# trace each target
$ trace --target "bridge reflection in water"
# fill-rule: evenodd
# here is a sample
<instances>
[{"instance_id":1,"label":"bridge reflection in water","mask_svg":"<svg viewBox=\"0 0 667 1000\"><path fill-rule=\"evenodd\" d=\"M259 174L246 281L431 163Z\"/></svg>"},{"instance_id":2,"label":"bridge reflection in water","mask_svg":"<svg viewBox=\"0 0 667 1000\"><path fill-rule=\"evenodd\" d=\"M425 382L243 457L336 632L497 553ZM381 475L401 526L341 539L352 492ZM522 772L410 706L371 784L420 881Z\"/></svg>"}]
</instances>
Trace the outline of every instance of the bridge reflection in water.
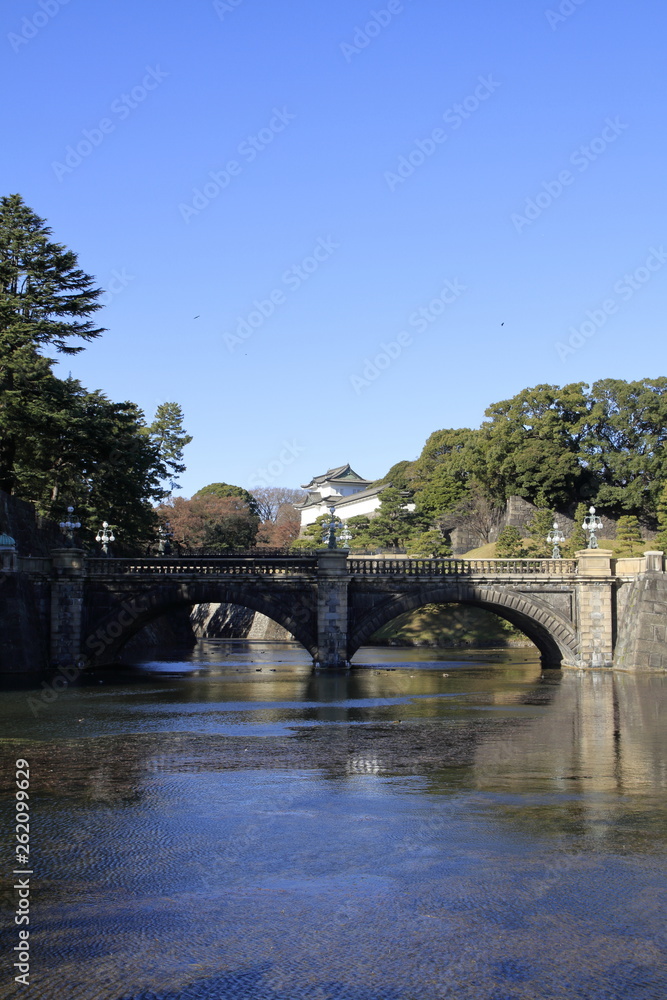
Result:
<instances>
[{"instance_id":1,"label":"bridge reflection in water","mask_svg":"<svg viewBox=\"0 0 667 1000\"><path fill-rule=\"evenodd\" d=\"M351 674L312 674L305 654L296 666L282 645L258 662L249 649L206 643L181 664L147 667L146 674L90 674L34 718L26 707L25 692L5 692L0 704L0 724L8 747L30 745L31 791L40 822L39 993L41 1000L95 995L98 1000L201 998L208 1000L311 1000L315 997L473 1000L502 997L646 1000L665 995L663 892L667 884L666 755L667 676L596 671L543 671L537 662L519 662L526 652L508 654L502 663L423 660L425 651L394 651Z\"/></svg>"}]
</instances>

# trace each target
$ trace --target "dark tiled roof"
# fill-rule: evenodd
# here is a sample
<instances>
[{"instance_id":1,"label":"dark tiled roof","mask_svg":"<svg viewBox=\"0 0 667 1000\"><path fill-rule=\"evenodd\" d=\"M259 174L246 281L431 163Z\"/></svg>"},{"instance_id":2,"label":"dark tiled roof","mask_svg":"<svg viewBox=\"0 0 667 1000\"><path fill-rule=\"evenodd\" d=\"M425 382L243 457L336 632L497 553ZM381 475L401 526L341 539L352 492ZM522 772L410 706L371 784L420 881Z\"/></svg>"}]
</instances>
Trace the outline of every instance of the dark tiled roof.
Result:
<instances>
[{"instance_id":1,"label":"dark tiled roof","mask_svg":"<svg viewBox=\"0 0 667 1000\"><path fill-rule=\"evenodd\" d=\"M325 482L331 482L370 484L372 481L364 479L351 469L350 464L328 470L324 475L314 477L309 484L304 484L303 488L307 489L314 486L323 484Z\"/></svg>"}]
</instances>

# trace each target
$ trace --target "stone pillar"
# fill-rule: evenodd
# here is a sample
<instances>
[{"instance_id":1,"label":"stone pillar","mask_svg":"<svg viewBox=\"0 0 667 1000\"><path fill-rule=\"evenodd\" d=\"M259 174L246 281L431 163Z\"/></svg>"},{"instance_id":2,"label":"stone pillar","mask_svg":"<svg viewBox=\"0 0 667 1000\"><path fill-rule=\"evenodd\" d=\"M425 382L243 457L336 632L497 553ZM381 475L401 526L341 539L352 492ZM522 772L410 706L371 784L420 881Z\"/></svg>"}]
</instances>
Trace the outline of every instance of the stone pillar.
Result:
<instances>
[{"instance_id":1,"label":"stone pillar","mask_svg":"<svg viewBox=\"0 0 667 1000\"><path fill-rule=\"evenodd\" d=\"M347 654L348 632L348 586L350 578L347 568L348 550L328 549L318 551L317 615L318 637L318 651L314 660L315 666L324 669L347 669L349 665Z\"/></svg>"},{"instance_id":2,"label":"stone pillar","mask_svg":"<svg viewBox=\"0 0 667 1000\"><path fill-rule=\"evenodd\" d=\"M585 549L575 553L578 563L577 601L578 607L578 622L580 641L578 662L576 666L586 668L607 668L612 666L614 641L613 628L613 577L611 563L613 554L612 550L596 549Z\"/></svg>"},{"instance_id":3,"label":"stone pillar","mask_svg":"<svg viewBox=\"0 0 667 1000\"><path fill-rule=\"evenodd\" d=\"M664 554L662 551L652 550L644 553L646 564L646 572L664 572Z\"/></svg>"},{"instance_id":4,"label":"stone pillar","mask_svg":"<svg viewBox=\"0 0 667 1000\"><path fill-rule=\"evenodd\" d=\"M84 550L72 548L51 550L53 572L51 587L51 666L65 666L77 664L81 657L81 633L84 583Z\"/></svg>"}]
</instances>

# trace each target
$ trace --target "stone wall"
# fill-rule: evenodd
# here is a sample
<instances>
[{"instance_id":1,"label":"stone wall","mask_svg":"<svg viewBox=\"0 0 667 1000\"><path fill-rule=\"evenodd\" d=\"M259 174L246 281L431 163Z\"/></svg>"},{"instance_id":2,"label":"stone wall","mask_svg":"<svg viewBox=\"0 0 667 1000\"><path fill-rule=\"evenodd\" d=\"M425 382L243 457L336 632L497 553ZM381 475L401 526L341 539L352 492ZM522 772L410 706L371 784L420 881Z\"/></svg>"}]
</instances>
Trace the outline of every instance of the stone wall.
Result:
<instances>
[{"instance_id":1,"label":"stone wall","mask_svg":"<svg viewBox=\"0 0 667 1000\"><path fill-rule=\"evenodd\" d=\"M50 613L50 583L46 581L33 581L18 572L0 576L0 673L21 673L42 671L48 668L50 653L48 640ZM16 540L18 553L23 556L48 556L52 549L62 545L63 538L56 524L38 516L32 504L17 499L0 490L0 532L5 532Z\"/></svg>"},{"instance_id":2,"label":"stone wall","mask_svg":"<svg viewBox=\"0 0 667 1000\"><path fill-rule=\"evenodd\" d=\"M50 616L50 585L47 581L36 583L18 572L0 577L0 673L28 673L46 670L49 665L50 653L48 640Z\"/></svg>"},{"instance_id":3,"label":"stone wall","mask_svg":"<svg viewBox=\"0 0 667 1000\"><path fill-rule=\"evenodd\" d=\"M212 639L231 638L268 641L290 640L294 637L281 626L261 613L237 605L227 604L200 604L193 607L189 616L194 634L197 639Z\"/></svg>"},{"instance_id":4,"label":"stone wall","mask_svg":"<svg viewBox=\"0 0 667 1000\"><path fill-rule=\"evenodd\" d=\"M638 670L667 669L667 575L663 572L652 572L644 575L627 585L627 595L624 595L623 610L619 613L617 639L614 662L616 668L634 671Z\"/></svg>"},{"instance_id":5,"label":"stone wall","mask_svg":"<svg viewBox=\"0 0 667 1000\"><path fill-rule=\"evenodd\" d=\"M495 542L503 528L510 526L517 527L524 537L528 537L528 526L537 509L533 504L518 495L509 497L503 510L499 511L497 522L491 528L489 534L489 542ZM450 537L454 556L461 555L484 544L473 528L464 522L452 531ZM602 541L615 539L617 521L598 511L603 526L597 537ZM569 512L557 511L555 518L567 539L575 526L573 507ZM654 539L657 532L642 522L641 527L643 538L648 542Z\"/></svg>"}]
</instances>

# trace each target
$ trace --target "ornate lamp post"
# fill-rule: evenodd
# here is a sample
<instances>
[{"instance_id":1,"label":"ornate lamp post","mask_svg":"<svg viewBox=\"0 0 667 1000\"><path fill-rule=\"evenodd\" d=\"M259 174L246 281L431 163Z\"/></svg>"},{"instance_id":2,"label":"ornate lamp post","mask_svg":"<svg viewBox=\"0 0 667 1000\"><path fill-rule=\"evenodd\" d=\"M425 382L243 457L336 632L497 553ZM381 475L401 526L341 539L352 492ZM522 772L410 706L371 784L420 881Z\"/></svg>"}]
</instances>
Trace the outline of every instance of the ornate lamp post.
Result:
<instances>
[{"instance_id":1,"label":"ornate lamp post","mask_svg":"<svg viewBox=\"0 0 667 1000\"><path fill-rule=\"evenodd\" d=\"M339 535L340 540L343 544L344 548L347 548L349 543L352 538L352 534L347 524L343 522L343 528Z\"/></svg>"},{"instance_id":2,"label":"ornate lamp post","mask_svg":"<svg viewBox=\"0 0 667 1000\"><path fill-rule=\"evenodd\" d=\"M560 531L558 523L554 521L552 528L546 538L547 543L553 546L552 553L552 559L560 559L561 555L559 546L565 541L565 537L562 531Z\"/></svg>"},{"instance_id":3,"label":"ornate lamp post","mask_svg":"<svg viewBox=\"0 0 667 1000\"><path fill-rule=\"evenodd\" d=\"M159 538L158 545L158 556L166 556L171 554L171 539L174 535L171 531L169 521L159 527L158 534Z\"/></svg>"},{"instance_id":4,"label":"ornate lamp post","mask_svg":"<svg viewBox=\"0 0 667 1000\"><path fill-rule=\"evenodd\" d=\"M337 549L336 530L340 522L335 515L335 505L331 503L328 507L330 515L330 520L328 524L324 524L324 529L323 540L329 549Z\"/></svg>"},{"instance_id":5,"label":"ornate lamp post","mask_svg":"<svg viewBox=\"0 0 667 1000\"><path fill-rule=\"evenodd\" d=\"M68 518L65 522L60 522L59 526L61 531L65 537L69 546L74 546L74 531L81 528L81 523L77 520L73 520L74 511L74 507L68 506L67 510Z\"/></svg>"},{"instance_id":6,"label":"ornate lamp post","mask_svg":"<svg viewBox=\"0 0 667 1000\"><path fill-rule=\"evenodd\" d=\"M589 532L588 548L595 549L599 548L597 538L595 533L602 528L602 520L596 514L594 505L589 508L589 513L585 518L582 526L586 532Z\"/></svg>"},{"instance_id":7,"label":"ornate lamp post","mask_svg":"<svg viewBox=\"0 0 667 1000\"><path fill-rule=\"evenodd\" d=\"M114 534L107 521L104 521L95 538L96 541L101 544L102 551L105 557L109 555L109 543L114 542L115 538Z\"/></svg>"}]
</instances>

